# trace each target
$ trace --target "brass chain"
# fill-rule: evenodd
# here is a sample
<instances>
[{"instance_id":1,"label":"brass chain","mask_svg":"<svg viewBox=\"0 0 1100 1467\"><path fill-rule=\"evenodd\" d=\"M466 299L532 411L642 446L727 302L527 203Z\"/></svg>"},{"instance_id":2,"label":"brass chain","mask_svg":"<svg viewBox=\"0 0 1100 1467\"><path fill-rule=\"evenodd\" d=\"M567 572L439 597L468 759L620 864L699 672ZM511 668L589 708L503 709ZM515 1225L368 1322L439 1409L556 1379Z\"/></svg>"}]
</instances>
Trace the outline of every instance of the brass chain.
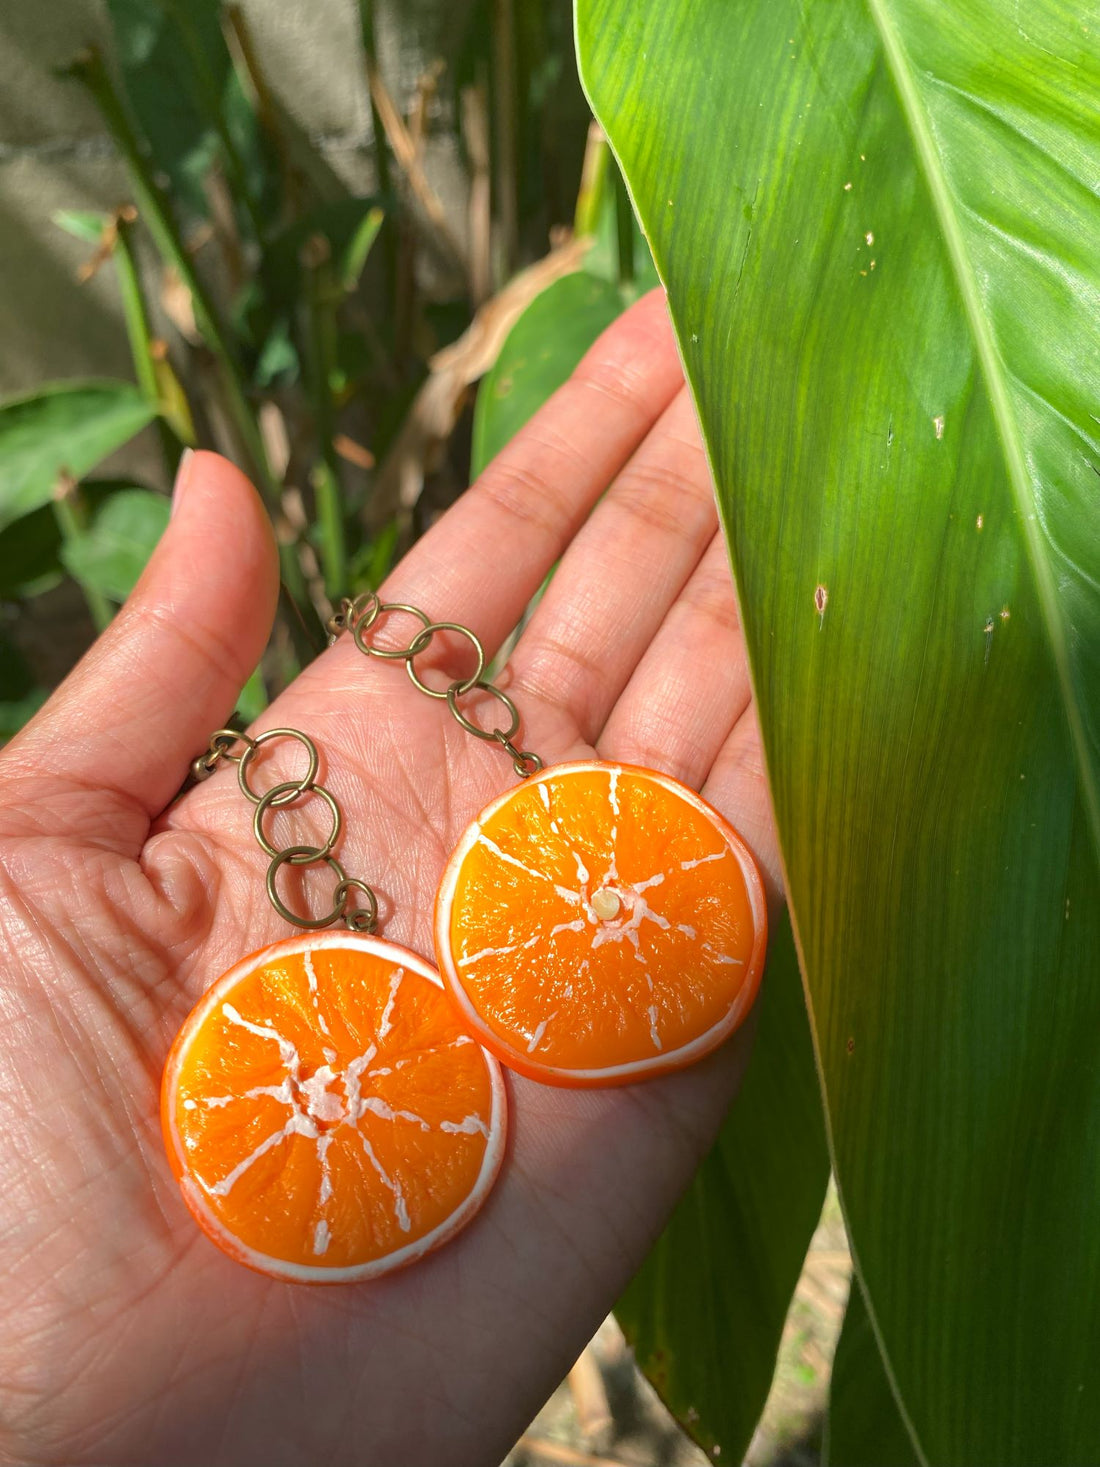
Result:
<instances>
[{"instance_id":1,"label":"brass chain","mask_svg":"<svg viewBox=\"0 0 1100 1467\"><path fill-rule=\"evenodd\" d=\"M543 760L533 751L519 749L515 742L521 721L517 707L508 695L482 676L486 664L483 644L470 628L456 622L434 622L420 609L404 603L385 603L371 590L353 598L344 598L328 623L331 645L345 631L350 631L356 646L365 655L391 660L404 660L410 680L420 692L434 699L445 700L449 712L464 730L481 740L498 743L512 759L514 772L523 779L543 769ZM476 669L464 679L454 679L445 689L433 689L426 684L416 669L415 659L425 652L436 634L447 631L459 634L469 642L476 655ZM405 648L386 649L373 646L366 637L382 617L395 612L410 614L421 623L421 628ZM497 700L508 716L508 727L488 730L479 727L459 708L459 699L474 691L486 692Z\"/></svg>"},{"instance_id":2,"label":"brass chain","mask_svg":"<svg viewBox=\"0 0 1100 1467\"><path fill-rule=\"evenodd\" d=\"M330 791L317 781L320 763L317 747L307 735L290 728L271 729L253 738L232 729L218 729L211 737L207 751L193 762L190 772L197 781L205 780L213 774L222 760L236 765L239 789L254 807L253 835L264 852L271 857L266 878L267 896L280 916L297 927L316 931L342 919L351 931L371 933L377 928L378 906L376 894L364 880L349 876L332 853L341 835L343 823L340 807ZM263 826L267 815L314 793L327 805L332 825L323 846L296 844L280 848L271 841ZM278 893L277 876L284 864L298 867L325 863L337 878L331 912L320 918L303 917L291 911ZM301 779L282 781L260 795L251 785L248 773L259 751L272 740L285 738L296 740L305 748L308 758L307 772ZM347 907L353 887L363 895L366 906ZM244 745L241 753L231 752L237 742Z\"/></svg>"}]
</instances>

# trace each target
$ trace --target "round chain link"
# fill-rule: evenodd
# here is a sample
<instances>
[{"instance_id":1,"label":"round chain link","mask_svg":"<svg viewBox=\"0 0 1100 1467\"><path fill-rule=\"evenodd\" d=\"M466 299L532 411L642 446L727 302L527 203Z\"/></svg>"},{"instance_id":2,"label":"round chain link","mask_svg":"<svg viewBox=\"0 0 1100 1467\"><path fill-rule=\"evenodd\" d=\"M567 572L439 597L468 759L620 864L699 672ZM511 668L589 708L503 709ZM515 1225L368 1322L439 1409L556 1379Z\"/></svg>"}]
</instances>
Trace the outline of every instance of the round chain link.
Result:
<instances>
[{"instance_id":1,"label":"round chain link","mask_svg":"<svg viewBox=\"0 0 1100 1467\"><path fill-rule=\"evenodd\" d=\"M438 622L429 624L415 636L406 653L406 670L415 687L424 694L435 699L447 699L449 704L451 689L457 690L458 695L464 693L479 685L485 662L484 648L480 640L469 628L454 622ZM450 630L465 637L475 649L477 660L476 671L465 680L451 684L450 688L437 690L429 687L420 679L414 665L414 658L426 649L435 633Z\"/></svg>"},{"instance_id":2,"label":"round chain link","mask_svg":"<svg viewBox=\"0 0 1100 1467\"><path fill-rule=\"evenodd\" d=\"M314 930L324 928L344 916L347 899L347 876L341 864L330 854L319 859L318 848L307 846L290 846L278 852L269 865L266 880L267 894L275 910L287 921L304 929ZM279 895L276 884L278 872L284 864L305 865L322 858L338 878L332 911L319 918L307 918L291 911Z\"/></svg>"},{"instance_id":3,"label":"round chain link","mask_svg":"<svg viewBox=\"0 0 1100 1467\"><path fill-rule=\"evenodd\" d=\"M282 728L269 730L253 738L231 729L221 729L212 734L207 751L192 763L192 773L197 780L209 778L223 759L236 764L239 787L254 807L253 832L258 844L271 859L266 876L267 895L281 918L302 929L319 930L342 918L352 932L374 932L378 922L378 903L375 893L363 879L349 876L332 854L343 830L341 807L329 790L317 781L320 759L314 741L298 730ZM329 808L333 824L323 845L296 844L281 848L273 844L263 829L267 814L312 794L318 795ZM285 864L300 868L325 863L337 878L331 911L319 918L304 917L292 911L277 891L278 873ZM301 779L281 781L260 795L249 782L248 770L264 745L280 737L296 741L306 749L308 760L307 772ZM352 888L363 894L366 905L348 908ZM360 615L372 616L371 604L358 597L356 604L363 603ZM238 741L245 746L239 755L231 751Z\"/></svg>"},{"instance_id":4,"label":"round chain link","mask_svg":"<svg viewBox=\"0 0 1100 1467\"><path fill-rule=\"evenodd\" d=\"M346 878L335 888L334 899L343 912L350 889L355 888L363 894L367 904L365 908L357 908L346 914L345 921L351 930L363 932L372 932L378 924L378 904L376 895L371 887L360 878Z\"/></svg>"},{"instance_id":5,"label":"round chain link","mask_svg":"<svg viewBox=\"0 0 1100 1467\"><path fill-rule=\"evenodd\" d=\"M306 792L299 791L296 783L288 781L277 785L266 792L256 805L253 822L253 832L258 844L270 857L277 857L281 852L266 837L263 830L263 820L269 809L276 808L287 802L280 798L289 790L296 790L295 799L299 793L311 793L320 796L329 807L332 817L332 827L328 839L323 846L315 847L316 854L309 858L300 857L292 859L291 864L304 865L328 856L337 844L342 828L342 816L336 800L323 785L313 783Z\"/></svg>"},{"instance_id":6,"label":"round chain link","mask_svg":"<svg viewBox=\"0 0 1100 1467\"><path fill-rule=\"evenodd\" d=\"M364 641L363 637L379 619L391 613L402 612L417 618L422 623L422 630L414 639L413 646L431 626L430 618L422 611L412 606L402 603L378 603L366 626L362 623L368 618L361 618L353 624L353 636L358 648L367 655L390 660L401 660L409 658L413 654L410 647L394 649L385 649L374 646Z\"/></svg>"},{"instance_id":7,"label":"round chain link","mask_svg":"<svg viewBox=\"0 0 1100 1467\"><path fill-rule=\"evenodd\" d=\"M328 620L329 643L331 646L350 625L361 626L368 631L380 613L382 603L374 591L367 591L352 599L344 598L337 610Z\"/></svg>"},{"instance_id":8,"label":"round chain link","mask_svg":"<svg viewBox=\"0 0 1100 1467\"><path fill-rule=\"evenodd\" d=\"M285 792L269 803L276 808L289 803L314 788L319 766L319 755L316 746L308 736L294 729L279 728L267 731L249 742L244 752L237 760L237 773L239 786L242 792L251 803L258 805L263 797L257 794L248 783L248 770L254 757L264 744L276 738L290 738L298 741L306 748L309 758L307 774L298 782L289 782L281 787Z\"/></svg>"},{"instance_id":9,"label":"round chain link","mask_svg":"<svg viewBox=\"0 0 1100 1467\"><path fill-rule=\"evenodd\" d=\"M505 737L499 730L495 736L500 744L512 758L513 768L517 775L524 779L538 772L545 766L540 756L532 751L523 751L517 748L511 740Z\"/></svg>"},{"instance_id":10,"label":"round chain link","mask_svg":"<svg viewBox=\"0 0 1100 1467\"><path fill-rule=\"evenodd\" d=\"M496 728L486 731L474 724L458 707L459 684L452 684L446 693L448 707L452 715L465 730L477 738L489 742L502 742L512 740L518 731L520 724L520 716L515 704L506 693L485 681L478 681L472 686L476 689L486 692L496 698L509 713L509 725L507 729Z\"/></svg>"},{"instance_id":11,"label":"round chain link","mask_svg":"<svg viewBox=\"0 0 1100 1467\"><path fill-rule=\"evenodd\" d=\"M499 743L512 759L513 769L519 777L526 778L542 769L543 761L535 752L518 748L514 742L521 723L519 711L509 696L482 675L485 668L484 646L471 628L456 622L434 622L421 610L406 603L383 603L374 592L367 592L353 599L345 598L329 622L331 640L335 641L343 631L350 630L356 646L367 656L405 661L407 673L416 688L428 697L445 702L451 714L463 729L480 740ZM450 631L464 637L474 649L477 661L475 669L467 677L452 680L446 688L434 689L425 683L414 665L414 659L425 652L437 633ZM380 618L392 612L403 612L417 618L423 624L407 647L400 649L379 649L366 639ZM508 713L508 728L484 729L475 724L459 706L458 699L475 691L485 692L497 700Z\"/></svg>"}]
</instances>

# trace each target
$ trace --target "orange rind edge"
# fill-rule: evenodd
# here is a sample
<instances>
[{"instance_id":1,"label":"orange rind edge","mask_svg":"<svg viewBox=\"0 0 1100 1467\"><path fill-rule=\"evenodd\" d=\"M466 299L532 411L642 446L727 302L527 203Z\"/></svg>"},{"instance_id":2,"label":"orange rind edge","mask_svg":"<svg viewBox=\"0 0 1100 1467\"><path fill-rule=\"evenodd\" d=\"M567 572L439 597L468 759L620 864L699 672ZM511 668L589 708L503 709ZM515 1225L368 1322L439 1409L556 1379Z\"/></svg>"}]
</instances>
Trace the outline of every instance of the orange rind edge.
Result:
<instances>
[{"instance_id":1,"label":"orange rind edge","mask_svg":"<svg viewBox=\"0 0 1100 1467\"><path fill-rule=\"evenodd\" d=\"M737 997L721 1020L691 1042L653 1059L587 1070L541 1065L504 1042L477 1012L461 984L449 943L452 896L458 869L477 838L480 826L513 797L520 786L512 786L483 808L466 829L444 867L437 894L434 917L434 937L439 971L447 992L460 1011L462 1021L472 1037L510 1069L540 1083L566 1088L600 1088L630 1084L687 1068L721 1046L735 1032L753 1007L765 965L768 934L767 900L760 869L747 844L730 822L697 792L672 777L646 767L613 761L583 760L550 765L530 779L561 774L597 772L613 768L655 780L699 809L712 821L738 859L746 885L754 926L753 947Z\"/></svg>"},{"instance_id":2,"label":"orange rind edge","mask_svg":"<svg viewBox=\"0 0 1100 1467\"><path fill-rule=\"evenodd\" d=\"M240 980L275 952L293 954L322 947L363 948L410 969L446 991L436 970L419 955L380 938L349 932L327 932L286 939L264 947L244 957L217 980L192 1009L176 1037L165 1064L161 1088L160 1119L168 1160L190 1213L204 1233L230 1258L265 1276L291 1282L324 1285L367 1281L380 1278L406 1267L448 1242L472 1220L493 1188L503 1162L507 1137L507 1103L502 1072L494 1055L482 1048L492 1092L488 1142L477 1181L461 1205L433 1230L395 1252L362 1264L337 1269L294 1264L246 1247L220 1221L206 1204L202 1191L189 1176L183 1161L183 1150L171 1111L177 1078L191 1040L211 1011Z\"/></svg>"}]
</instances>

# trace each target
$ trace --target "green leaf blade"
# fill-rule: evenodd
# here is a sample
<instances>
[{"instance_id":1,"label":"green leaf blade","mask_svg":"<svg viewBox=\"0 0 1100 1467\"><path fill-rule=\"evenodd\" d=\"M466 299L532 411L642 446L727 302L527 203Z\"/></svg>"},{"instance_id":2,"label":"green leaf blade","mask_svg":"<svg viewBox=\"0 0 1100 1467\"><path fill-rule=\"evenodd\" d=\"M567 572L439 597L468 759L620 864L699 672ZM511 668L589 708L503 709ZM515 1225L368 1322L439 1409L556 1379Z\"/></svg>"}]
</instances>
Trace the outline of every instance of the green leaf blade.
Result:
<instances>
[{"instance_id":1,"label":"green leaf blade","mask_svg":"<svg viewBox=\"0 0 1100 1467\"><path fill-rule=\"evenodd\" d=\"M950 257L997 428L1068 717L1095 847L1100 852L1100 706L1088 689L1100 673L1100 641L1079 638L1075 657L1068 632L1078 611L1095 627L1100 613L1092 525L1073 508L1095 488L1088 476L1100 459L1100 436L1085 385L1095 378L1088 341L1064 307L1095 292L1098 273L1082 249L1100 226L1100 204L1084 173L1091 161L1079 136L1067 135L1056 120L1065 95L1080 94L1081 80L1049 49L1046 75L1034 76L1035 50L1020 48L1021 27L1005 27L1000 41L1028 82L1015 96L981 95L982 69L973 59L983 40L974 9L957 8L945 43L943 29L946 7L937 0L868 0ZM1057 191L1057 207L1047 213L1061 248L1054 260L1033 216L1034 190ZM1042 446L1047 478L1029 459L1033 442ZM1075 291L1049 277L1073 269ZM1029 12L1041 22L1055 11L1048 3ZM1063 331L1053 332L1050 318L1060 303ZM1055 28L1047 39L1064 46L1067 37ZM1100 66L1092 63L1093 85L1100 85ZM1080 355L1080 375L1073 370L1072 355ZM1052 170L1050 147L1058 149Z\"/></svg>"},{"instance_id":2,"label":"green leaf blade","mask_svg":"<svg viewBox=\"0 0 1100 1467\"><path fill-rule=\"evenodd\" d=\"M743 1459L767 1400L786 1316L824 1200L829 1167L809 1029L789 921L784 917L772 935L767 972L757 1003L757 1031L744 1083L714 1148L704 1162L661 1237L615 1311L641 1366L672 1412L703 1449L735 1463Z\"/></svg>"},{"instance_id":3,"label":"green leaf blade","mask_svg":"<svg viewBox=\"0 0 1100 1467\"><path fill-rule=\"evenodd\" d=\"M580 271L555 281L532 301L514 325L496 361L479 388L474 419L471 476L475 478L557 388L563 384L601 331L621 314L625 304L612 283Z\"/></svg>"},{"instance_id":4,"label":"green leaf blade","mask_svg":"<svg viewBox=\"0 0 1100 1467\"><path fill-rule=\"evenodd\" d=\"M857 1279L853 1278L849 1300L833 1363L828 1414L822 1467L920 1467L884 1370L879 1350Z\"/></svg>"},{"instance_id":5,"label":"green leaf blade","mask_svg":"<svg viewBox=\"0 0 1100 1467\"><path fill-rule=\"evenodd\" d=\"M686 1429L708 1449L738 1461L753 1434L771 1384L779 1341L799 1272L822 1207L829 1169L810 1034L789 921L784 916L775 926L758 1012L754 1049L742 1088L719 1139L616 1311L642 1367ZM569 375L602 330L626 308L629 297L608 279L581 273L557 281L527 305L478 393L470 476L475 477ZM654 268L640 234L634 247L640 276L653 278Z\"/></svg>"},{"instance_id":6,"label":"green leaf blade","mask_svg":"<svg viewBox=\"0 0 1100 1467\"><path fill-rule=\"evenodd\" d=\"M117 491L101 507L88 530L78 538L67 541L62 548L61 557L67 569L81 582L115 601L123 601L131 592L168 523L171 505L165 497L148 490L134 488Z\"/></svg>"},{"instance_id":7,"label":"green leaf blade","mask_svg":"<svg viewBox=\"0 0 1100 1467\"><path fill-rule=\"evenodd\" d=\"M841 1200L887 1362L925 1460L936 1463L1092 1463L1100 1450L1100 1405L1080 1366L1100 1349L1100 1193L1093 1160L1100 1130L1100 1091L1092 1040L1100 1021L1100 888L1091 812L1100 706L1100 513L1086 405L1100 400L1100 362L1091 339L1100 200L1073 181L1095 154L1096 56L1081 22L1051 3L1028 7L1025 44L1010 6L898 0L816 6L578 0L579 41L586 85L621 162L661 270L708 443L736 568L788 884L808 987ZM950 99L965 91L968 131L932 89ZM896 45L872 21L889 16Z\"/></svg>"},{"instance_id":8,"label":"green leaf blade","mask_svg":"<svg viewBox=\"0 0 1100 1467\"><path fill-rule=\"evenodd\" d=\"M29 396L0 403L0 529L50 501L63 474L78 480L105 458L123 446L156 416L156 409L135 386L122 382L88 380L46 385Z\"/></svg>"}]
</instances>

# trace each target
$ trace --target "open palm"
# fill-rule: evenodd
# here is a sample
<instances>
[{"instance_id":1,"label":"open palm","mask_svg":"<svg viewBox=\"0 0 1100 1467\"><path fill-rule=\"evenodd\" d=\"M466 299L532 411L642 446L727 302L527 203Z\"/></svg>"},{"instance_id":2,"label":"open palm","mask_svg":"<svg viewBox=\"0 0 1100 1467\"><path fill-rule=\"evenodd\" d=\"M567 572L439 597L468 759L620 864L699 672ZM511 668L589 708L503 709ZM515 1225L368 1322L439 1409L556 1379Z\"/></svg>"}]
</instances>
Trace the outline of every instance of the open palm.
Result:
<instances>
[{"instance_id":1,"label":"open palm","mask_svg":"<svg viewBox=\"0 0 1100 1467\"><path fill-rule=\"evenodd\" d=\"M499 1460L575 1356L640 1261L717 1128L745 1061L743 1035L694 1070L646 1085L596 1093L549 1089L509 1075L511 1134L503 1174L484 1210L458 1239L410 1270L370 1284L323 1289L273 1282L231 1263L196 1229L171 1178L158 1131L159 1075L174 1033L201 992L239 956L289 933L263 896L264 859L251 838L251 811L225 769L160 813L229 707L270 633L277 569L264 514L247 482L223 460L201 453L187 465L170 527L135 593L114 624L26 731L0 757L0 1101L4 1122L0 1158L0 1458L21 1463L486 1465ZM553 563L562 564L500 679L523 714L522 743L550 763L592 754L658 767L697 787L743 832L777 893L777 858L735 605L702 451L664 311L657 295L642 301L599 341L574 377L395 570L382 595L472 626L491 651L504 641ZM364 658L345 636L274 703L261 725L303 728L322 748L323 777L348 819L339 857L380 892L383 934L430 955L432 898L445 859L470 817L515 778L500 748L471 739L393 663ZM437 638L417 666L464 673L462 642ZM278 843L308 838L305 810L276 813ZM400 617L378 625L377 641L400 646L417 624ZM262 785L294 774L283 750L256 770Z\"/></svg>"}]
</instances>

